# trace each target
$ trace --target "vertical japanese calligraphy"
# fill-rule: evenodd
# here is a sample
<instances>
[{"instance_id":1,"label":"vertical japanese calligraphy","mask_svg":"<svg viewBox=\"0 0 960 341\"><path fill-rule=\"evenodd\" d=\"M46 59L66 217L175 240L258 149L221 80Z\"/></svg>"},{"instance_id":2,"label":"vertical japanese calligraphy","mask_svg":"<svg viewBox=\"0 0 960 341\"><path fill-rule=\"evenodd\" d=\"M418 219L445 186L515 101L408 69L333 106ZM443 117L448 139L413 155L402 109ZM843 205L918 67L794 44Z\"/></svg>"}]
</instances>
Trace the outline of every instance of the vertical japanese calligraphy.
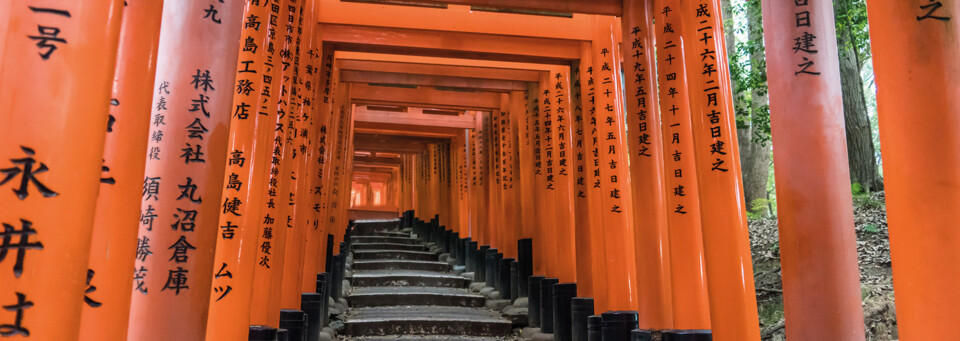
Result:
<instances>
[{"instance_id":1,"label":"vertical japanese calligraphy","mask_svg":"<svg viewBox=\"0 0 960 341\"><path fill-rule=\"evenodd\" d=\"M221 185L227 160L226 146L232 107L243 6L242 2L218 3L213 6L207 1L191 1L187 3L165 2L157 61L157 74L154 89L154 110L142 194L141 219L140 236L146 256L135 263L133 300L131 306L131 321L157 320L162 315L165 323L132 323L128 335L130 339L151 340L184 338L205 332L209 297L212 293L213 263L214 248L220 233L216 227L221 206ZM182 53L186 48L194 52L188 55ZM166 323L174 324L179 328L170 328ZM196 31L205 31L205 35L197 35Z\"/></svg>"},{"instance_id":2,"label":"vertical japanese calligraphy","mask_svg":"<svg viewBox=\"0 0 960 341\"><path fill-rule=\"evenodd\" d=\"M593 99L594 108L589 116L589 124L596 127L597 147L595 151L599 182L595 182L596 186L600 187L604 228L604 251L608 269L618 269L618 271L608 271L608 288L609 298L607 308L613 310L631 310L637 308L636 285L636 264L634 244L631 191L629 186L628 153L624 122L625 112L621 79L620 53L616 41L617 26L613 18L598 17L595 29L592 50L593 68L588 70L588 75L593 78Z\"/></svg>"},{"instance_id":3,"label":"vertical japanese calligraphy","mask_svg":"<svg viewBox=\"0 0 960 341\"><path fill-rule=\"evenodd\" d=\"M111 89L121 22L122 1L112 0L87 1L83 3L31 0L4 3L0 18L3 23L0 83L0 161L0 306L0 336L24 339L75 340L79 334L81 309L89 304L84 301L88 275L88 262L98 188L111 176L103 171L103 150L110 109ZM87 296L95 302L101 301L102 292L94 291Z\"/></svg>"},{"instance_id":4,"label":"vertical japanese calligraphy","mask_svg":"<svg viewBox=\"0 0 960 341\"><path fill-rule=\"evenodd\" d=\"M132 246L137 238L137 229L132 227L140 223L139 198L144 171L155 69L155 65L163 1L133 3L123 7L124 11L117 62L107 124L101 180L91 241L88 277L88 285L97 290L87 293L81 319L80 340L124 339L126 335L130 302L130 288L136 249Z\"/></svg>"},{"instance_id":5,"label":"vertical japanese calligraphy","mask_svg":"<svg viewBox=\"0 0 960 341\"><path fill-rule=\"evenodd\" d=\"M661 121L660 127L664 168L664 183L666 190L666 218L669 234L672 299L674 327L678 329L710 329L706 281L704 274L703 253L699 200L689 102L689 95L686 72L683 35L685 28L678 12L681 7L677 0L663 0L655 3L655 22L660 24L654 28L657 44L657 75L659 83L659 105Z\"/></svg>"},{"instance_id":6,"label":"vertical japanese calligraphy","mask_svg":"<svg viewBox=\"0 0 960 341\"><path fill-rule=\"evenodd\" d=\"M684 4L672 12L682 19L685 58L697 177L700 194L701 220L711 222L702 226L712 325L714 329L714 338L718 340L739 340L759 338L753 276L743 197L743 192L729 79L729 75L718 0L699 0Z\"/></svg>"},{"instance_id":7,"label":"vertical japanese calligraphy","mask_svg":"<svg viewBox=\"0 0 960 341\"><path fill-rule=\"evenodd\" d=\"M626 97L626 123L628 136L630 188L633 196L633 220L637 267L643 271L637 279L638 296L639 326L646 329L668 329L673 327L672 298L669 253L669 241L666 220L662 136L659 128L661 120L656 93L657 88L654 50L653 1L626 0L624 4L624 14L622 20L623 53Z\"/></svg>"}]
</instances>

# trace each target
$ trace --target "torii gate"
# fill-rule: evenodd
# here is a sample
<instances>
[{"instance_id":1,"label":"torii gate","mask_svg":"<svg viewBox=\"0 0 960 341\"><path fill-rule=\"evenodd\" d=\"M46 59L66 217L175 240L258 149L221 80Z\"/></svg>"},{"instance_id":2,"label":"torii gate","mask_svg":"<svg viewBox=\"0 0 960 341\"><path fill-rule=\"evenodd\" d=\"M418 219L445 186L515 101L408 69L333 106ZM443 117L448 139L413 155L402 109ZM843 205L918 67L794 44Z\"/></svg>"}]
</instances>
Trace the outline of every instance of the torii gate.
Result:
<instances>
[{"instance_id":1,"label":"torii gate","mask_svg":"<svg viewBox=\"0 0 960 341\"><path fill-rule=\"evenodd\" d=\"M355 151L398 152L399 206L425 219L438 218L451 230L514 257L520 240L533 241L533 273L579 284L580 294L596 297L596 310L636 310L640 329L709 329L717 340L757 340L759 332L731 97L718 0L425 0L429 8L322 0L180 1L154 2L17 0L0 12L0 109L0 190L0 237L0 334L18 339L242 339L252 324L279 327L280 309L301 309L301 294L316 291L315 277L345 234ZM958 6L950 1L868 1L876 79L899 331L903 339L947 339L960 305L957 283L958 206L957 97ZM787 331L790 339L864 339L841 106L832 3L826 0L763 1ZM479 7L572 14L565 16L530 16L480 11ZM815 35L817 49L796 49L790 42L803 33ZM404 147L388 145L405 135Z\"/></svg>"}]
</instances>

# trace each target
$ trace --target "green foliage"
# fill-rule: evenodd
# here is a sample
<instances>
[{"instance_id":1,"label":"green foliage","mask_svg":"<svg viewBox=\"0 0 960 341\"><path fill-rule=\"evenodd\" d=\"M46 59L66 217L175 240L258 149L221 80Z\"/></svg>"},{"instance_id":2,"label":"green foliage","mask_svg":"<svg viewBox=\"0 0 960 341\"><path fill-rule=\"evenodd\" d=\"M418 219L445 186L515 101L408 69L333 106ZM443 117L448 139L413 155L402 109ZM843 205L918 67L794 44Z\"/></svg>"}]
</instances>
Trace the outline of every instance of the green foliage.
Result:
<instances>
[{"instance_id":1,"label":"green foliage","mask_svg":"<svg viewBox=\"0 0 960 341\"><path fill-rule=\"evenodd\" d=\"M839 36L845 29L849 27L852 34L852 40L845 42L857 53L861 68L865 61L871 58L869 28L865 0L834 0L836 28ZM838 43L842 42L838 39Z\"/></svg>"},{"instance_id":2,"label":"green foliage","mask_svg":"<svg viewBox=\"0 0 960 341\"><path fill-rule=\"evenodd\" d=\"M853 183L851 186L851 190L853 198L853 203L855 207L859 207L863 208L872 209L880 208L884 206L884 202L877 200L872 197L871 193L866 191L862 185L858 183ZM864 231L871 232L865 227Z\"/></svg>"},{"instance_id":3,"label":"green foliage","mask_svg":"<svg viewBox=\"0 0 960 341\"><path fill-rule=\"evenodd\" d=\"M770 200L762 198L754 199L750 204L750 209L748 213L747 211L748 218L756 219L768 216L768 209L770 205Z\"/></svg>"},{"instance_id":4,"label":"green foliage","mask_svg":"<svg viewBox=\"0 0 960 341\"><path fill-rule=\"evenodd\" d=\"M731 74L731 79L736 86L734 90L735 114L738 128L743 129L752 127L753 134L749 137L753 143L765 144L770 141L770 121L769 104L763 103L753 104L754 96L767 96L767 81L764 44L763 39L755 39L763 36L763 32L760 0L731 0L731 9L734 18L727 22L726 29L733 30L736 39L734 53L729 58Z\"/></svg>"},{"instance_id":5,"label":"green foliage","mask_svg":"<svg viewBox=\"0 0 960 341\"><path fill-rule=\"evenodd\" d=\"M879 233L880 231L878 227L874 224L867 224L862 228L863 232L868 233Z\"/></svg>"}]
</instances>

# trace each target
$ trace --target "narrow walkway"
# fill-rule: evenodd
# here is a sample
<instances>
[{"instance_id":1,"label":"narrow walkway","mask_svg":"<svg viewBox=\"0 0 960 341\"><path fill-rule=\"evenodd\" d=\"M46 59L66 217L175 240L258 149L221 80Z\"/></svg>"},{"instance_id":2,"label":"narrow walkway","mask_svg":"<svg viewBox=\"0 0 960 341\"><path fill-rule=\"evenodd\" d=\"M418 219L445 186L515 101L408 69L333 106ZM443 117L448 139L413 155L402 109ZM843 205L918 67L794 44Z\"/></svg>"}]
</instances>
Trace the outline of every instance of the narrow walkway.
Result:
<instances>
[{"instance_id":1,"label":"narrow walkway","mask_svg":"<svg viewBox=\"0 0 960 341\"><path fill-rule=\"evenodd\" d=\"M467 290L470 280L455 274L450 263L440 260L440 256L408 229L400 231L397 223L385 228L369 228L373 225L359 223L355 235L351 237L351 254L348 258L347 277L351 286L346 296L349 306L342 335L348 340L499 340L512 339L512 324L498 312L485 307L486 297Z\"/></svg>"}]
</instances>

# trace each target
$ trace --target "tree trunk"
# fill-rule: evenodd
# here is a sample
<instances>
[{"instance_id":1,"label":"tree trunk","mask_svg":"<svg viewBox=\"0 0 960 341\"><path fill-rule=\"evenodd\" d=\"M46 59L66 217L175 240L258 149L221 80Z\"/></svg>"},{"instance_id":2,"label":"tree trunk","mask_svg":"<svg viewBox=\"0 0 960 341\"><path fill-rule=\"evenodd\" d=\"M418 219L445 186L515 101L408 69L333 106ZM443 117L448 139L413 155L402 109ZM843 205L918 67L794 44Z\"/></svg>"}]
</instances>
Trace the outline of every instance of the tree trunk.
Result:
<instances>
[{"instance_id":1,"label":"tree trunk","mask_svg":"<svg viewBox=\"0 0 960 341\"><path fill-rule=\"evenodd\" d=\"M872 133L863 88L863 82L859 68L859 57L852 41L853 35L850 22L846 18L846 13L850 7L849 0L837 0L836 5L837 21L843 23L837 35L843 106L846 130L846 136L851 183L859 183L866 191L877 191L883 189L883 183L878 172Z\"/></svg>"},{"instance_id":2,"label":"tree trunk","mask_svg":"<svg viewBox=\"0 0 960 341\"><path fill-rule=\"evenodd\" d=\"M740 151L745 200L749 209L753 201L767 198L767 190L771 151L770 145L766 143L757 141L754 137L757 127L757 122L761 121L768 113L768 98L765 89L753 88L751 92L749 107L750 119L744 128L738 129L738 142ZM752 41L762 41L762 21L758 3L755 9L747 9L748 26L748 39ZM761 45L750 52L750 62L753 69L765 73L765 54Z\"/></svg>"}]
</instances>

